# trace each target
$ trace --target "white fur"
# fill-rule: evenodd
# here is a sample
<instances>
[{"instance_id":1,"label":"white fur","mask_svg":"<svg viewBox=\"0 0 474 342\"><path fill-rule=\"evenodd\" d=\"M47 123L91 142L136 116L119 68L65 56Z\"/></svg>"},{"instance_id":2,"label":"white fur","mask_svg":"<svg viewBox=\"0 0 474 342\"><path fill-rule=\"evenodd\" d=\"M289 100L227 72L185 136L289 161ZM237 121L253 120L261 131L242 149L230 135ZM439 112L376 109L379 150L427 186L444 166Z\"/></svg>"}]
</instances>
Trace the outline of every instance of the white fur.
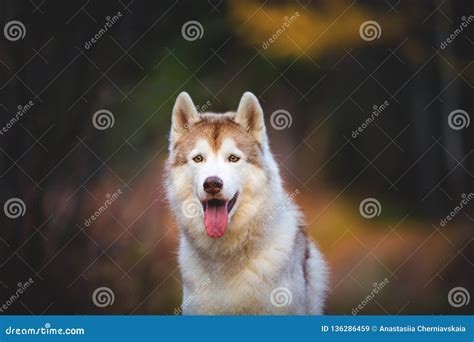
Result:
<instances>
[{"instance_id":1,"label":"white fur","mask_svg":"<svg viewBox=\"0 0 474 342\"><path fill-rule=\"evenodd\" d=\"M183 302L182 309L184 314L224 314L228 315L251 314L290 315L321 314L324 307L327 277L327 269L321 254L314 244L301 232L302 216L294 201L288 201L288 197L283 188L277 165L270 151L264 125L263 114L257 99L250 93L245 92L234 120L245 127L250 112L257 116L257 124L252 133L262 145L262 167L247 163L243 152L238 149L234 140L227 137L217 152L212 151L209 142L203 139L198 140L190 154L185 165L170 167L167 179L167 197L181 231L179 251L179 262L183 284ZM222 238L212 239L206 234L202 216L192 217L183 214L182 203L191 200L203 200L207 195L202 189L204 180L210 176L218 176L223 180L224 186L222 192L223 197L228 200L238 191L240 196L230 214L227 230ZM282 287L288 289L292 301L284 306L275 306L271 299L272 291ZM173 117L177 110L190 110L190 119L197 120L189 94L180 95L176 102ZM184 125L174 118L169 149L180 136L176 124ZM242 158L238 163L228 163L228 154L234 154ZM204 162L194 163L191 159L197 154L204 155Z\"/></svg>"},{"instance_id":2,"label":"white fur","mask_svg":"<svg viewBox=\"0 0 474 342\"><path fill-rule=\"evenodd\" d=\"M218 153L214 153L206 140L201 139L197 142L196 146L187 158L191 159L198 154L204 156L204 161L200 163L191 163L194 176L193 182L194 186L197 190L197 197L202 200L207 196L202 186L206 178L216 176L222 179L225 185L219 195L224 199L229 200L238 192L242 192L242 184L240 184L241 177L238 175L247 170L242 167L242 159L236 163L231 163L227 162L227 158L231 153L243 159L243 153L238 149L235 143L232 139L225 139ZM234 213L234 209L230 214Z\"/></svg>"}]
</instances>

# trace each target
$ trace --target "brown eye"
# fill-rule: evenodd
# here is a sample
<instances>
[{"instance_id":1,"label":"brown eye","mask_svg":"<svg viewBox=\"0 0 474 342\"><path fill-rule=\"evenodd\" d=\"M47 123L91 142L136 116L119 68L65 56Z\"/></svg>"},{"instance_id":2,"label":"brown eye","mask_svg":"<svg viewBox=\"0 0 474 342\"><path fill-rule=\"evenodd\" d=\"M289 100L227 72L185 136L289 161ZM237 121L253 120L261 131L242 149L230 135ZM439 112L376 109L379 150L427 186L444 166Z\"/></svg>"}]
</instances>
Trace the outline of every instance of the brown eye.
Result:
<instances>
[{"instance_id":1,"label":"brown eye","mask_svg":"<svg viewBox=\"0 0 474 342\"><path fill-rule=\"evenodd\" d=\"M194 157L193 160L194 162L199 163L203 161L203 159L202 155L198 155Z\"/></svg>"},{"instance_id":2,"label":"brown eye","mask_svg":"<svg viewBox=\"0 0 474 342\"><path fill-rule=\"evenodd\" d=\"M229 156L228 160L229 162L233 162L234 163L239 161L241 159L235 155L234 156L233 154Z\"/></svg>"}]
</instances>

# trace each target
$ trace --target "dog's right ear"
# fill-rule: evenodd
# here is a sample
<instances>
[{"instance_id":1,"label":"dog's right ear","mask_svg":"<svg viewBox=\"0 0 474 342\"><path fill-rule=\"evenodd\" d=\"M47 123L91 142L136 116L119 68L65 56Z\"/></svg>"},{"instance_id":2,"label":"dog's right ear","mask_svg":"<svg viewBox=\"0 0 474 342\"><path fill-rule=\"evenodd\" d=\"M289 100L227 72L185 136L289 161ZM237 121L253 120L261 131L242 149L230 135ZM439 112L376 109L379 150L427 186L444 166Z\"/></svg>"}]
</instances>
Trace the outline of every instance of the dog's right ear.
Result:
<instances>
[{"instance_id":1,"label":"dog's right ear","mask_svg":"<svg viewBox=\"0 0 474 342\"><path fill-rule=\"evenodd\" d=\"M190 127L194 122L198 120L199 115L193 102L191 98L187 92L181 92L178 96L174 105L172 115L172 124L170 136L170 142L172 143L176 141L182 133Z\"/></svg>"}]
</instances>

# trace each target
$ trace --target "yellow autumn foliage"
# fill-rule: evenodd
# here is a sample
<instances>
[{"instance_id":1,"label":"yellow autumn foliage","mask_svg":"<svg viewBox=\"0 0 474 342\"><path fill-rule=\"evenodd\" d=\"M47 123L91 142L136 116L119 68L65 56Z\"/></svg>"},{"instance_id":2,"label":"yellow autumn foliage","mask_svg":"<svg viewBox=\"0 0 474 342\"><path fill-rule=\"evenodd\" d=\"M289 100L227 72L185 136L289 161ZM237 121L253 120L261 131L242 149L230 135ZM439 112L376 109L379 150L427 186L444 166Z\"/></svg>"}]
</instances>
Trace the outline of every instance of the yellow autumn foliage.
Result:
<instances>
[{"instance_id":1,"label":"yellow autumn foliage","mask_svg":"<svg viewBox=\"0 0 474 342\"><path fill-rule=\"evenodd\" d=\"M317 12L311 5L305 9L296 2L274 5L267 3L263 7L261 2L253 0L234 0L231 4L230 14L237 27L237 33L242 40L250 45L255 45L260 51L267 44L266 52L276 57L301 56L305 54L312 58L318 58L332 50L347 49L368 44L376 44L396 38L401 38L404 25L399 18L389 14L376 13L365 7L343 0L334 0L322 2ZM381 26L381 33L379 38L372 41L366 41L361 38L359 31L361 24L371 20L375 21ZM272 36L276 38L273 43L265 44Z\"/></svg>"}]
</instances>

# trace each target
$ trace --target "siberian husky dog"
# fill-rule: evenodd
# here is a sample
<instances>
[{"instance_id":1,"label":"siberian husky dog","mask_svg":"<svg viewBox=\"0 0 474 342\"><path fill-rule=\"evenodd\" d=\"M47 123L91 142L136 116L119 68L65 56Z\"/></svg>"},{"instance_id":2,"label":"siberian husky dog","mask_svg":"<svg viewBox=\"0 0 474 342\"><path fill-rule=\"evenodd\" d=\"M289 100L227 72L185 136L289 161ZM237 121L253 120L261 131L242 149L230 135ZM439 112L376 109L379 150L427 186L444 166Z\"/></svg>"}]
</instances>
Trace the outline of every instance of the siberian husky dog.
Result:
<instances>
[{"instance_id":1,"label":"siberian husky dog","mask_svg":"<svg viewBox=\"0 0 474 342\"><path fill-rule=\"evenodd\" d=\"M302 215L293 201L284 191L278 168L269 147L262 109L256 97L250 92L244 93L236 112L216 113L198 113L189 95L183 91L178 97L173 108L168 160L166 170L166 190L169 203L181 232L179 251L179 262L183 286L183 302L181 307L183 314L198 315L311 315L322 313L325 299L327 276L327 268L320 252L302 229Z\"/></svg>"}]
</instances>

